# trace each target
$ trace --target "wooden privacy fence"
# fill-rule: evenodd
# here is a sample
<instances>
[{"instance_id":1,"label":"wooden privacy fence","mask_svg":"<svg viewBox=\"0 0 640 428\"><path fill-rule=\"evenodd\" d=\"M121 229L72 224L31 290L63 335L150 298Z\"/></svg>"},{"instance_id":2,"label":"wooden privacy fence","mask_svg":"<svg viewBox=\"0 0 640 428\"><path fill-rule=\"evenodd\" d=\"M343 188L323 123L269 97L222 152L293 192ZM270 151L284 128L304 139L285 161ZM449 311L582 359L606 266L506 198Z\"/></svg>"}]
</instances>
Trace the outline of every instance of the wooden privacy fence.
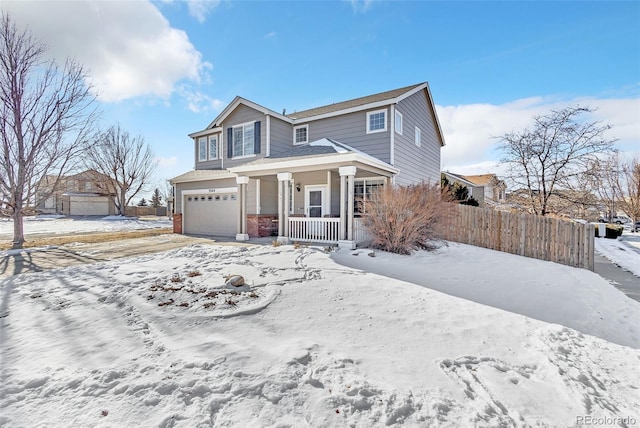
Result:
<instances>
[{"instance_id":1,"label":"wooden privacy fence","mask_svg":"<svg viewBox=\"0 0 640 428\"><path fill-rule=\"evenodd\" d=\"M133 217L148 216L167 216L167 207L159 207L155 208L150 206L143 206L145 207L137 206L127 206L125 209L125 215Z\"/></svg>"},{"instance_id":2,"label":"wooden privacy fence","mask_svg":"<svg viewBox=\"0 0 640 428\"><path fill-rule=\"evenodd\" d=\"M550 261L574 267L594 270L594 241L595 231L593 225L521 213L510 213L497 211L489 208L481 208L456 204L452 206L452 213L444 238L448 240L538 259Z\"/></svg>"}]
</instances>

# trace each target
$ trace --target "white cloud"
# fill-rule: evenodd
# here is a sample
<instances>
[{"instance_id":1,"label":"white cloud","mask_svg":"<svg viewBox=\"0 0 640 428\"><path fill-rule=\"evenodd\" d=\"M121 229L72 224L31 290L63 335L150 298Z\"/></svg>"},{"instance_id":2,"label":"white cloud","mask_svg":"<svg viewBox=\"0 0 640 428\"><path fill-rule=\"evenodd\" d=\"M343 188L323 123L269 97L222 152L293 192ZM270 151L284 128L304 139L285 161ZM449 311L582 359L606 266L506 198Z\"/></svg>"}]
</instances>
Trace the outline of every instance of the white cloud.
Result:
<instances>
[{"instance_id":1,"label":"white cloud","mask_svg":"<svg viewBox=\"0 0 640 428\"><path fill-rule=\"evenodd\" d=\"M86 1L26 2L4 1L1 8L10 13L18 25L28 25L34 35L47 43L50 52L58 61L71 57L76 59L88 69L90 80L101 101L114 102L136 97L149 96L168 99L174 91L176 83L185 79L195 84L199 83L210 64L203 61L201 53L195 49L185 32L171 27L169 23L151 2L140 1Z\"/></svg>"},{"instance_id":2,"label":"white cloud","mask_svg":"<svg viewBox=\"0 0 640 428\"><path fill-rule=\"evenodd\" d=\"M195 18L198 22L203 23L206 21L207 17L219 4L221 0L187 0L188 8L190 15Z\"/></svg>"},{"instance_id":3,"label":"white cloud","mask_svg":"<svg viewBox=\"0 0 640 428\"><path fill-rule=\"evenodd\" d=\"M180 91L182 97L185 101L187 105L187 109L195 113L214 111L220 111L225 104L223 101L209 96L201 92L188 87L184 87L180 89Z\"/></svg>"},{"instance_id":4,"label":"white cloud","mask_svg":"<svg viewBox=\"0 0 640 428\"><path fill-rule=\"evenodd\" d=\"M617 148L640 156L640 98L610 99L601 99L594 97L586 97L569 100L559 100L555 98L536 97L516 100L502 105L484 104L475 104L452 106L436 106L446 143L442 151L442 169L467 174L476 174L501 171L496 164L500 157L497 147L498 137L512 131L520 131L532 124L534 115L546 115L552 110L557 110L570 105L588 106L597 110L586 119L610 124L614 127L607 134L607 138L618 138Z\"/></svg>"},{"instance_id":5,"label":"white cloud","mask_svg":"<svg viewBox=\"0 0 640 428\"><path fill-rule=\"evenodd\" d=\"M275 40L277 37L277 32L273 31L266 33L264 36L265 39L270 40Z\"/></svg>"},{"instance_id":6,"label":"white cloud","mask_svg":"<svg viewBox=\"0 0 640 428\"><path fill-rule=\"evenodd\" d=\"M175 155L170 157L157 157L156 159L158 162L158 166L162 168L172 167L177 165L178 161L178 159Z\"/></svg>"},{"instance_id":7,"label":"white cloud","mask_svg":"<svg viewBox=\"0 0 640 428\"><path fill-rule=\"evenodd\" d=\"M352 7L354 12L357 13L363 13L367 11L370 7L373 2L373 0L348 0Z\"/></svg>"}]
</instances>

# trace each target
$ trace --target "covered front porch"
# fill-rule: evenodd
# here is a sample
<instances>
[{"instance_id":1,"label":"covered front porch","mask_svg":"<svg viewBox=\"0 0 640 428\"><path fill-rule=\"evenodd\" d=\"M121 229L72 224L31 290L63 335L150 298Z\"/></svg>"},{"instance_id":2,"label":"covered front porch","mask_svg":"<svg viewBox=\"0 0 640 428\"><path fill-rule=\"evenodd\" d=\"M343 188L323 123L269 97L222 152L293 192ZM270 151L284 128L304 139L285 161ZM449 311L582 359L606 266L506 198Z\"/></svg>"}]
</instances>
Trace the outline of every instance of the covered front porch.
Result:
<instances>
[{"instance_id":1,"label":"covered front porch","mask_svg":"<svg viewBox=\"0 0 640 428\"><path fill-rule=\"evenodd\" d=\"M254 163L230 169L236 176L238 192L237 240L246 240L250 238L271 235L281 243L302 242L336 244L354 249L356 244L367 239L359 217L363 209L362 201L369 199L381 186L388 185L397 170L385 163L361 153L350 152L303 157L305 158L263 159Z\"/></svg>"}]
</instances>

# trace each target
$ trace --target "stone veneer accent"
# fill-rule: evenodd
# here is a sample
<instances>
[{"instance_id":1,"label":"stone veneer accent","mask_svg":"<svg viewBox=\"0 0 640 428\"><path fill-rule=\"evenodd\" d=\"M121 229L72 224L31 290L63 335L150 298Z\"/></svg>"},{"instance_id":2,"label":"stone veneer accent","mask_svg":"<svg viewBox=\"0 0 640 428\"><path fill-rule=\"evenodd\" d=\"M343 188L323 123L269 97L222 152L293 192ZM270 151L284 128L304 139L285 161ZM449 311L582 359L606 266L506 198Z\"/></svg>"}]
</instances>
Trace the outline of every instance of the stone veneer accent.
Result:
<instances>
[{"instance_id":1,"label":"stone veneer accent","mask_svg":"<svg viewBox=\"0 0 640 428\"><path fill-rule=\"evenodd\" d=\"M175 213L173 217L173 233L182 234L182 214L180 213Z\"/></svg>"},{"instance_id":2,"label":"stone veneer accent","mask_svg":"<svg viewBox=\"0 0 640 428\"><path fill-rule=\"evenodd\" d=\"M278 231L277 222L278 216L269 214L261 215L249 214L247 217L247 229L249 237L259 237L276 236ZM272 221L276 219L276 222Z\"/></svg>"}]
</instances>

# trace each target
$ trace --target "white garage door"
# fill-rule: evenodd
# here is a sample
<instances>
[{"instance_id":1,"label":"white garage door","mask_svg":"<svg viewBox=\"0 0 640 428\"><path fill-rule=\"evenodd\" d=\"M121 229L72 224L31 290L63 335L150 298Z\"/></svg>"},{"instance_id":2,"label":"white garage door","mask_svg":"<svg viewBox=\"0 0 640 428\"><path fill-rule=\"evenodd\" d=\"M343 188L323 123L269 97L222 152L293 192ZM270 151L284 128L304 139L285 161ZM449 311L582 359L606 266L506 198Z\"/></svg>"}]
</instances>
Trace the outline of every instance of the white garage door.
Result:
<instances>
[{"instance_id":1,"label":"white garage door","mask_svg":"<svg viewBox=\"0 0 640 428\"><path fill-rule=\"evenodd\" d=\"M70 215L100 215L105 216L109 215L109 199L105 196L70 196Z\"/></svg>"},{"instance_id":2,"label":"white garage door","mask_svg":"<svg viewBox=\"0 0 640 428\"><path fill-rule=\"evenodd\" d=\"M238 208L237 193L218 193L214 194L188 195L184 197L184 232L191 234L199 234L217 236L235 236L237 232L237 224Z\"/></svg>"}]
</instances>

